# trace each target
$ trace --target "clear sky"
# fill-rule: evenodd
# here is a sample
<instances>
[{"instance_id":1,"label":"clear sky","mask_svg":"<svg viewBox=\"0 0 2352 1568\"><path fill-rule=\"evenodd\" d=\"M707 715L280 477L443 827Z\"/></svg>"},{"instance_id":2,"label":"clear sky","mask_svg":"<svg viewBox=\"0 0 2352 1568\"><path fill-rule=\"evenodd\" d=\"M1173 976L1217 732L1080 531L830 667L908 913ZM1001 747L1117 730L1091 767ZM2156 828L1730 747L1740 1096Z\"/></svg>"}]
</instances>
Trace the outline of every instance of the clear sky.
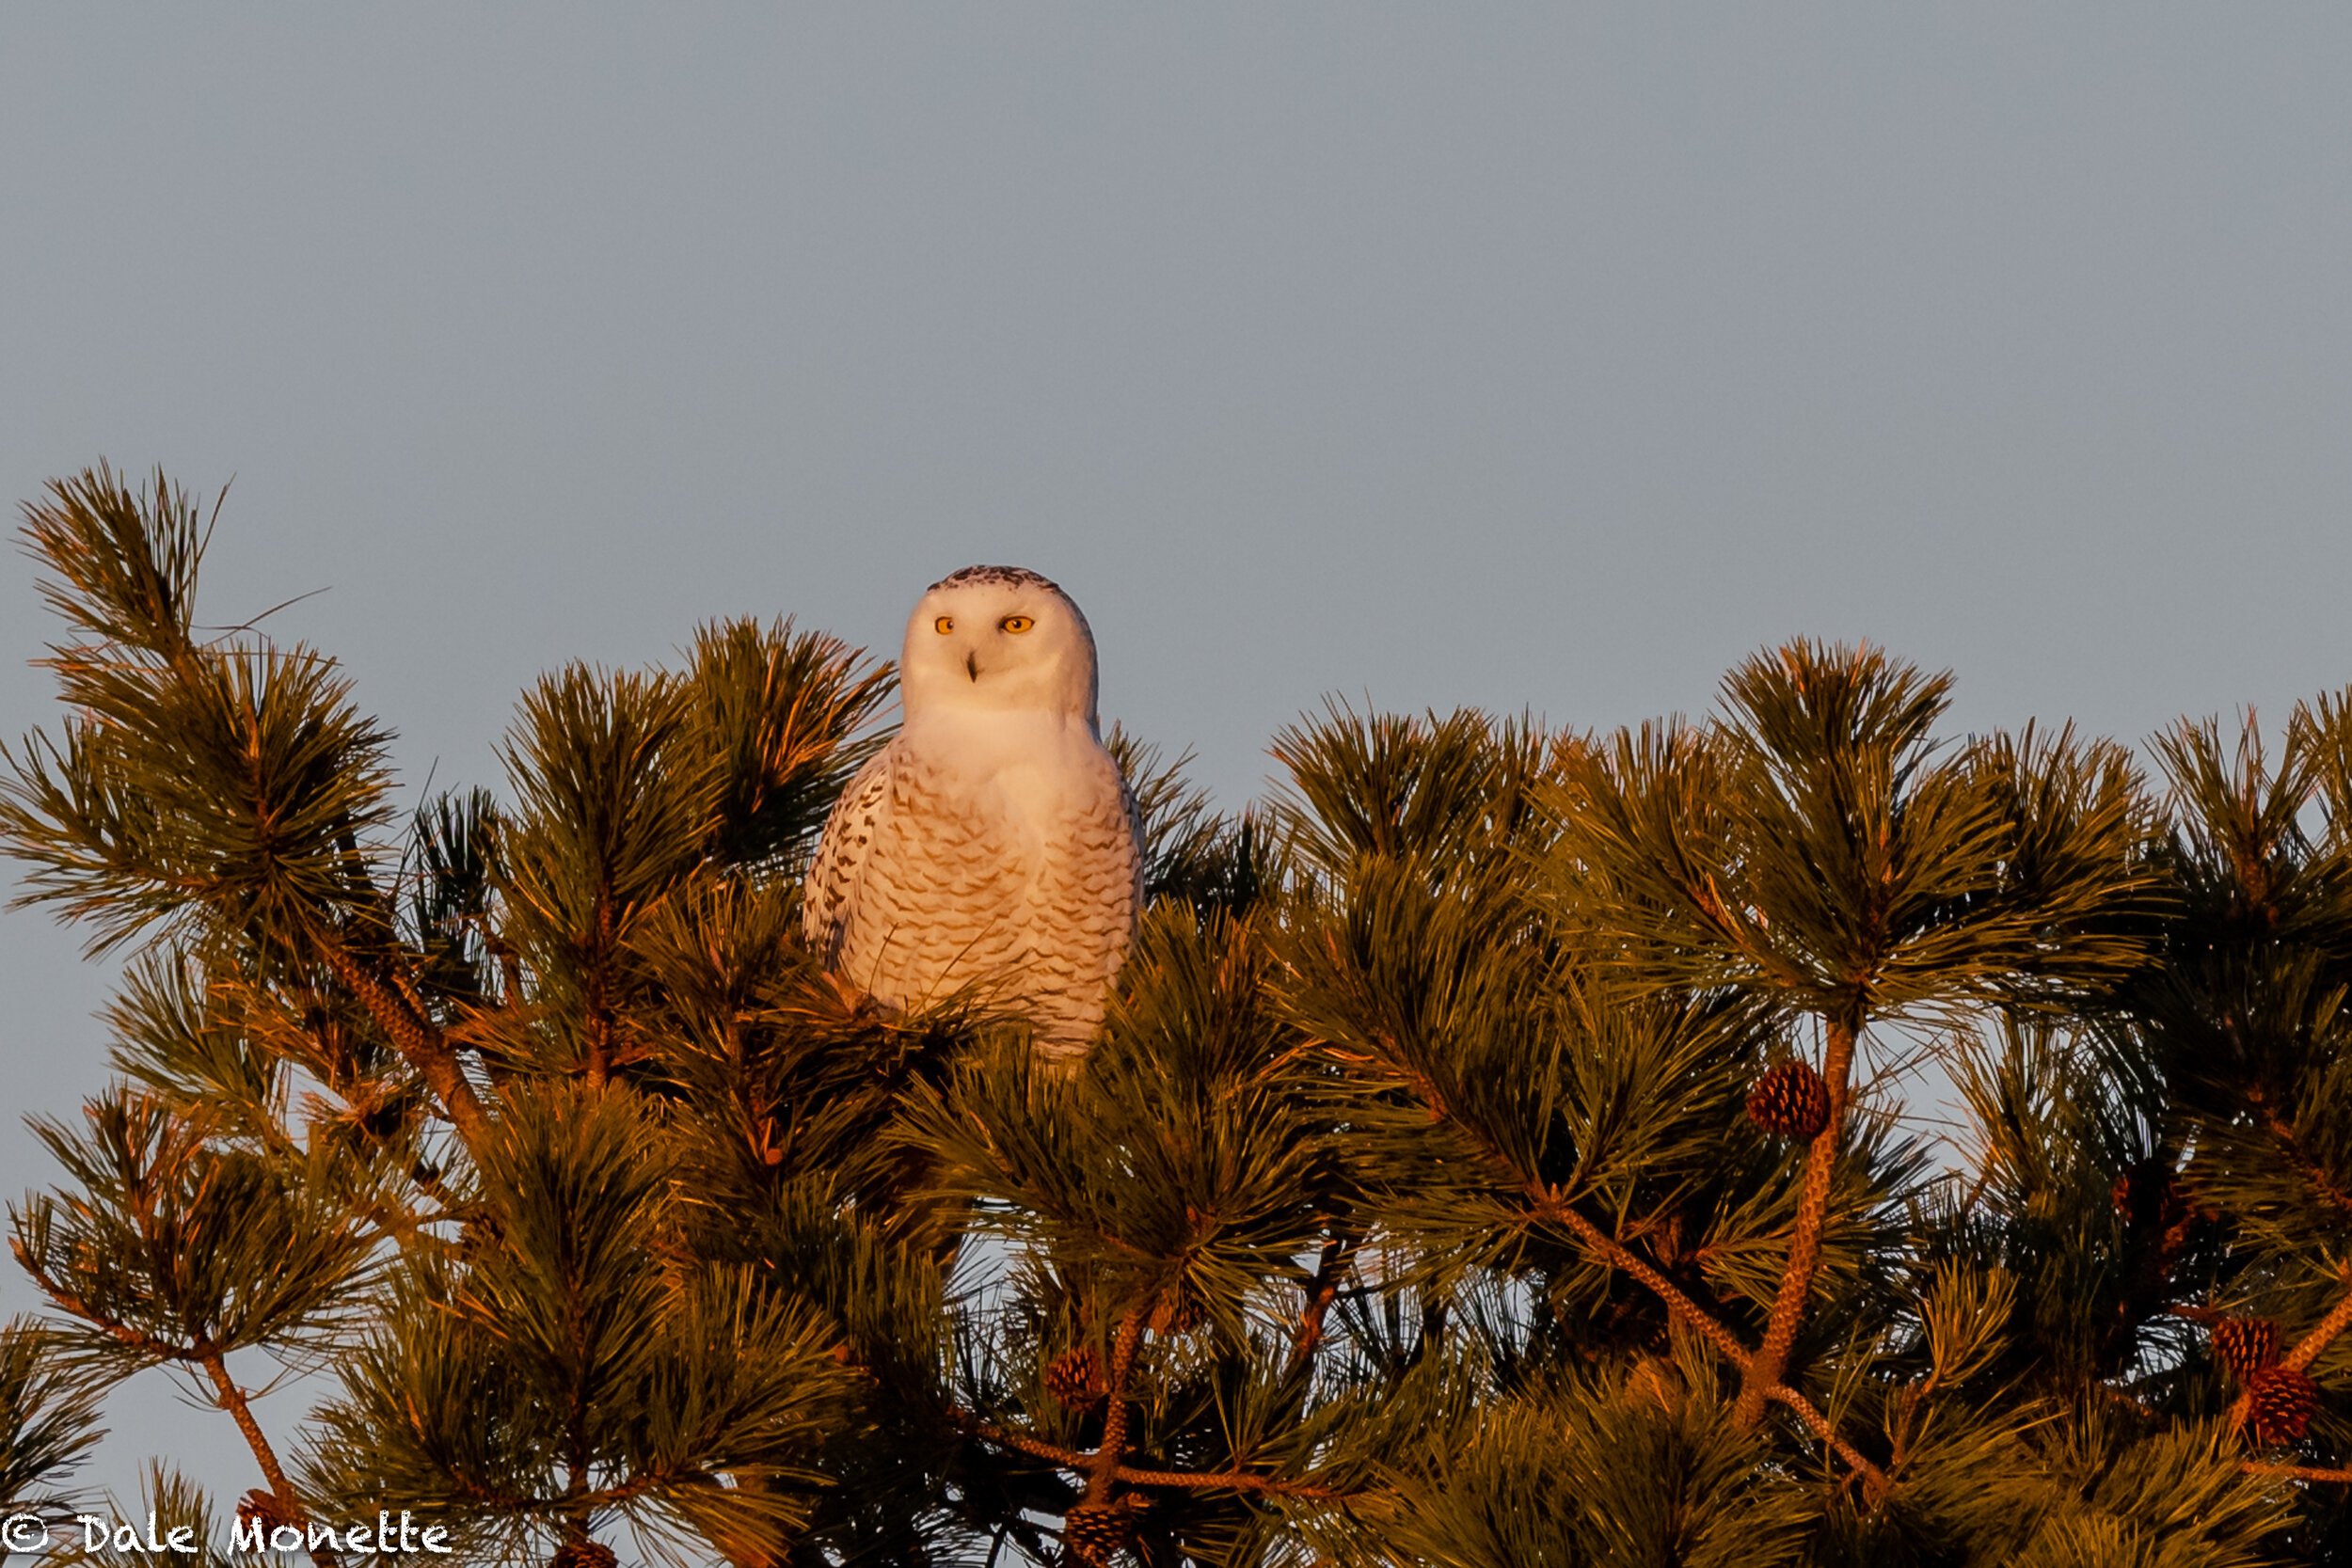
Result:
<instances>
[{"instance_id":1,"label":"clear sky","mask_svg":"<svg viewBox=\"0 0 2352 1568\"><path fill-rule=\"evenodd\" d=\"M1960 678L1956 730L2067 718L2134 741L2181 714L2284 705L2352 676L2352 9L2342 6L1465 6L148 7L13 3L0 9L0 499L103 458L230 494L210 562L205 618L226 624L319 587L271 626L342 655L416 783L497 782L492 748L521 686L563 660L659 661L717 614L788 615L888 652L925 584L976 561L1029 565L1069 588L1099 632L1105 717L1200 755L1200 777L1234 804L1263 787L1267 736L1328 692L1395 708L1473 704L1586 727L1707 707L1727 664L1789 635L1870 640ZM42 913L0 915L0 1056L18 1108L67 1115L101 1078L97 973ZM143 1448L170 1447L230 1497L255 1481L223 1418L118 1401L109 1480ZM0 734L50 721L31 569L0 563ZM0 1194L46 1179L28 1137L0 1125ZM28 1306L28 1289L0 1265L0 1306Z\"/></svg>"}]
</instances>

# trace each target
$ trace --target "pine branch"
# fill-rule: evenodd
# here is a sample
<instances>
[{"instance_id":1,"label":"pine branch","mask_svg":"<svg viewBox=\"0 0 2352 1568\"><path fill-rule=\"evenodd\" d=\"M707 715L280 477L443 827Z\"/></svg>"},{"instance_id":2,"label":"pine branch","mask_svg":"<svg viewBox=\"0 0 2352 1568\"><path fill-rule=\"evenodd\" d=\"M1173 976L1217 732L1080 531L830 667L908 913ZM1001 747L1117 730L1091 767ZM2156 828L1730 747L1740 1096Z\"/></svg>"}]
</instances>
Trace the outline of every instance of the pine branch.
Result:
<instances>
[{"instance_id":1,"label":"pine branch","mask_svg":"<svg viewBox=\"0 0 2352 1568\"><path fill-rule=\"evenodd\" d=\"M1892 1487L1883 1471L1854 1449L1802 1394L1776 1381L1760 1383L1756 1374L1756 1360L1728 1328L1700 1307L1639 1256L1610 1237L1556 1193L1541 1193L1536 1211L1538 1216L1566 1224L1585 1243L1650 1290L1673 1315L1716 1346L1743 1375L1743 1397L1746 1387L1760 1387L1759 1402L1780 1403L1788 1409L1866 1481L1873 1498L1883 1497Z\"/></svg>"},{"instance_id":2,"label":"pine branch","mask_svg":"<svg viewBox=\"0 0 2352 1568\"><path fill-rule=\"evenodd\" d=\"M1892 1489L1892 1481L1879 1467L1863 1456L1839 1435L1827 1418L1800 1393L1785 1386L1775 1385L1764 1390L1764 1398L1788 1409L1858 1475L1864 1479L1868 1496L1874 1502L1883 1498Z\"/></svg>"},{"instance_id":3,"label":"pine branch","mask_svg":"<svg viewBox=\"0 0 2352 1568\"><path fill-rule=\"evenodd\" d=\"M1753 1358L1729 1329L1695 1304L1660 1272L1581 1213L1564 1192L1525 1169L1481 1127L1455 1115L1437 1085L1414 1067L1394 1038L1375 1031L1384 1064L1396 1072L1406 1089L1425 1106L1431 1125L1451 1124L1506 1183L1518 1187L1529 1200L1531 1219L1565 1225L1588 1247L1649 1289L1670 1311L1717 1348L1744 1372ZM1342 1061L1356 1062L1364 1058L1340 1050L1329 1040L1312 1041Z\"/></svg>"},{"instance_id":4,"label":"pine branch","mask_svg":"<svg viewBox=\"0 0 2352 1568\"><path fill-rule=\"evenodd\" d=\"M280 1466L274 1450L251 1411L246 1395L230 1375L222 1354L215 1351L196 1357L215 1387L219 1406L231 1414L269 1483L279 1513L288 1525L299 1528L308 1517L298 1496ZM331 1548L315 1544L310 1554L317 1568L339 1568L338 1560Z\"/></svg>"},{"instance_id":5,"label":"pine branch","mask_svg":"<svg viewBox=\"0 0 2352 1568\"><path fill-rule=\"evenodd\" d=\"M1311 1363L1323 1338L1327 1315L1339 1294L1342 1281L1352 1262L1356 1243L1349 1235L1336 1235L1327 1242L1319 1257L1316 1272L1306 1285L1305 1300L1294 1336L1289 1369L1294 1371Z\"/></svg>"},{"instance_id":6,"label":"pine branch","mask_svg":"<svg viewBox=\"0 0 2352 1568\"><path fill-rule=\"evenodd\" d=\"M1135 1354L1146 1321L1155 1304L1154 1292L1141 1292L1123 1316L1115 1336L1108 1379L1108 1402L1102 1443L1088 1465L1090 1472L1085 1500L1097 1504L1107 1503L1124 1450L1129 1416L1128 1391Z\"/></svg>"},{"instance_id":7,"label":"pine branch","mask_svg":"<svg viewBox=\"0 0 2352 1568\"><path fill-rule=\"evenodd\" d=\"M1788 1408L1864 1479L1873 1498L1883 1497L1892 1487L1884 1472L1852 1448L1805 1398L1775 1378L1760 1379L1756 1372L1756 1361L1728 1327L1699 1307L1657 1270L1582 1214L1564 1195L1531 1177L1524 1179L1535 1218L1565 1224L1589 1247L1651 1291L1671 1314L1713 1344L1743 1375L1743 1401L1749 1388L1756 1388L1758 1402L1777 1402ZM1492 1162L1510 1172L1513 1164L1471 1127L1455 1120ZM1434 1094L1428 1100L1433 1120L1451 1119ZM1833 1113L1832 1129L1839 1118ZM1815 1232L1818 1252L1819 1221Z\"/></svg>"},{"instance_id":8,"label":"pine branch","mask_svg":"<svg viewBox=\"0 0 2352 1568\"><path fill-rule=\"evenodd\" d=\"M967 1432L985 1440L1039 1458L1046 1459L1062 1467L1084 1474L1092 1474L1095 1455L1051 1444L1025 1434L977 1420L966 1412L959 1410L951 1413L951 1418Z\"/></svg>"},{"instance_id":9,"label":"pine branch","mask_svg":"<svg viewBox=\"0 0 2352 1568\"><path fill-rule=\"evenodd\" d=\"M1427 1106L1432 1123L1451 1121L1496 1169L1520 1184L1532 1201L1531 1217L1565 1225L1585 1245L1648 1289L1670 1313L1712 1344L1743 1374L1742 1401L1755 1389L1759 1416L1763 1402L1777 1402L1788 1408L1865 1480L1873 1498L1883 1497L1892 1487L1885 1474L1841 1437L1824 1416L1777 1376L1759 1377L1757 1361L1727 1326L1698 1306L1655 1268L1581 1212L1563 1192L1524 1172L1476 1126L1453 1116L1437 1088L1420 1074L1406 1074L1409 1085ZM1842 1120L1845 1076L1851 1066L1853 1035L1845 1035L1843 1059L1834 1034L1829 1057L1837 1070L1831 1120L1814 1146L1826 1148ZM1827 1173L1835 1153L1823 1158L1823 1190L1812 1229L1814 1258L1806 1259L1805 1277L1809 1289L1827 1197ZM1392 1040L1382 1042L1391 1061L1403 1059ZM1806 1234L1802 1211L1798 1236Z\"/></svg>"},{"instance_id":10,"label":"pine branch","mask_svg":"<svg viewBox=\"0 0 2352 1568\"><path fill-rule=\"evenodd\" d=\"M1826 1122L1808 1148L1794 1237L1764 1338L1753 1362L1747 1368L1732 1419L1741 1427L1753 1426L1761 1415L1769 1387L1780 1384L1804 1315L1818 1267L1835 1166L1842 1148L1844 1118L1858 1023L1851 1014L1829 1021L1823 1075L1828 1090L1829 1111Z\"/></svg>"},{"instance_id":11,"label":"pine branch","mask_svg":"<svg viewBox=\"0 0 2352 1568\"><path fill-rule=\"evenodd\" d=\"M1109 1467L1108 1474L1118 1483L1172 1489L1222 1490L1337 1501L1364 1495L1360 1492L1340 1490L1245 1470L1188 1472L1144 1469L1122 1465ZM1090 1477L1104 1472L1100 1449L1090 1452L1068 1449L956 1413L957 1423L977 1437Z\"/></svg>"},{"instance_id":12,"label":"pine branch","mask_svg":"<svg viewBox=\"0 0 2352 1568\"><path fill-rule=\"evenodd\" d=\"M285 1522L299 1527L306 1516L298 1497L252 1412L245 1393L229 1375L223 1351L202 1337L187 1344L177 1344L134 1327L96 1308L37 1265L21 1241L11 1243L19 1263L57 1307L147 1358L201 1368L215 1387L218 1406L230 1414L262 1471ZM339 1568L335 1555L325 1547L313 1547L310 1554L319 1568Z\"/></svg>"},{"instance_id":13,"label":"pine branch","mask_svg":"<svg viewBox=\"0 0 2352 1568\"><path fill-rule=\"evenodd\" d=\"M2281 1359L2281 1365L2297 1371L2305 1370L2347 1326L2352 1326L2352 1294L2347 1294L2333 1309Z\"/></svg>"},{"instance_id":14,"label":"pine branch","mask_svg":"<svg viewBox=\"0 0 2352 1568\"><path fill-rule=\"evenodd\" d=\"M1364 1495L1359 1491L1340 1490L1301 1481L1289 1481L1252 1471L1183 1472L1139 1469L1121 1465L1115 1473L1117 1481L1132 1485L1197 1490L1227 1490L1322 1501L1343 1501Z\"/></svg>"},{"instance_id":15,"label":"pine branch","mask_svg":"<svg viewBox=\"0 0 2352 1568\"><path fill-rule=\"evenodd\" d=\"M22 1316L0 1325L0 1497L19 1507L41 1507L50 1499L40 1491L80 1464L103 1434L95 1425L103 1392L59 1363L57 1339L46 1325Z\"/></svg>"},{"instance_id":16,"label":"pine branch","mask_svg":"<svg viewBox=\"0 0 2352 1568\"><path fill-rule=\"evenodd\" d=\"M2352 1484L2352 1468L2332 1468L2286 1465L2252 1460L2240 1461L2239 1469L2246 1474L2284 1478L2317 1483Z\"/></svg>"},{"instance_id":17,"label":"pine branch","mask_svg":"<svg viewBox=\"0 0 2352 1568\"><path fill-rule=\"evenodd\" d=\"M487 1116L447 1036L403 989L358 958L340 935L323 933L318 941L323 960L384 1030L405 1060L420 1073L441 1104L443 1113L469 1147L478 1151L489 1133Z\"/></svg>"},{"instance_id":18,"label":"pine branch","mask_svg":"<svg viewBox=\"0 0 2352 1568\"><path fill-rule=\"evenodd\" d=\"M1557 1192L1535 1187L1534 1217L1565 1224L1586 1245L1647 1288L1673 1315L1711 1343L1744 1375L1750 1370L1754 1357L1729 1328L1695 1304L1660 1272L1596 1225Z\"/></svg>"},{"instance_id":19,"label":"pine branch","mask_svg":"<svg viewBox=\"0 0 2352 1568\"><path fill-rule=\"evenodd\" d=\"M11 1252L27 1275L60 1310L96 1328L127 1348L160 1362L187 1360L201 1353L202 1346L191 1350L136 1329L95 1308L75 1292L61 1284L34 1261L22 1239L10 1241Z\"/></svg>"},{"instance_id":20,"label":"pine branch","mask_svg":"<svg viewBox=\"0 0 2352 1568\"><path fill-rule=\"evenodd\" d=\"M1555 1198L1542 1215L1564 1222L1597 1252L1649 1289L1673 1315L1714 1344L1753 1386L1756 1361L1728 1328L1693 1303L1662 1275L1570 1206ZM1891 1486L1885 1475L1842 1438L1826 1418L1799 1392L1776 1381L1762 1386L1761 1399L1788 1408L1882 1497Z\"/></svg>"}]
</instances>

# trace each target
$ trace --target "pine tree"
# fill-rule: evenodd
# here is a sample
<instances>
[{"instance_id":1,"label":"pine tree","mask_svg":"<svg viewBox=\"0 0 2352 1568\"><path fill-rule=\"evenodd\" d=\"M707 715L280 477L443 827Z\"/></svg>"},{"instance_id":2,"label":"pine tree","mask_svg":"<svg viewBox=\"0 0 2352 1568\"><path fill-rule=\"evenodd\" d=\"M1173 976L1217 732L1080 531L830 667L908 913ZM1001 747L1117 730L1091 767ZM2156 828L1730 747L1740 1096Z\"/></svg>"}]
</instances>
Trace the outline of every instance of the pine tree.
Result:
<instances>
[{"instance_id":1,"label":"pine tree","mask_svg":"<svg viewBox=\"0 0 2352 1568\"><path fill-rule=\"evenodd\" d=\"M161 474L141 490L100 467L28 506L26 539L68 632L52 656L67 716L7 753L0 822L27 890L131 959L109 1020L118 1080L74 1117L37 1123L61 1181L12 1209L15 1251L50 1310L0 1335L0 1458L12 1497L58 1505L104 1387L157 1365L224 1411L256 1462L238 1518L304 1530L405 1508L445 1528L466 1560L588 1565L645 1553L733 1563L2239 1564L2345 1559L2352 1259L2352 695L2297 709L2274 766L2254 729L2190 723L2158 739L2159 793L2122 748L2060 730L1939 738L1950 685L1876 650L1796 642L1733 670L1714 718L1582 736L1467 711L1412 717L1327 707L1275 738L1287 784L1272 802L1225 816L1152 746L1112 736L1146 816L1151 901L1098 1045L1075 1073L1041 1070L1020 1023L966 996L908 1015L880 1010L824 976L799 939L798 881L829 802L881 738L891 672L828 636L739 620L702 627L669 671L561 670L523 696L498 789L444 794L396 819L387 734L324 653L200 626L194 608L208 522ZM1931 1059L1961 1084L1973 1126L1952 1164L1899 1090ZM306 1424L266 1431L244 1379L269 1359L327 1375ZM141 1505L219 1535L213 1503L160 1466Z\"/></svg>"}]
</instances>

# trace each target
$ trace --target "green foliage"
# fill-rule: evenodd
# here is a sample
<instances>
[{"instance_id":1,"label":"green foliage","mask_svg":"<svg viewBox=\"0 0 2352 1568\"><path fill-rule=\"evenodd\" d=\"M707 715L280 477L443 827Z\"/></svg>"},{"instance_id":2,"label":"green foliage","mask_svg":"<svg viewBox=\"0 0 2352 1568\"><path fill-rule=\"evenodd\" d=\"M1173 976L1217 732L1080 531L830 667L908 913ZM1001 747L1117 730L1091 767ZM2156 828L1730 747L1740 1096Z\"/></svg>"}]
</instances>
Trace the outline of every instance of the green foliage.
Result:
<instances>
[{"instance_id":1,"label":"green foliage","mask_svg":"<svg viewBox=\"0 0 2352 1568\"><path fill-rule=\"evenodd\" d=\"M729 865L797 864L836 797L884 737L860 735L894 689L890 667L866 665L853 649L821 633L794 633L788 620L769 629L742 619L698 629L686 686L685 737L687 746L719 779L706 832L709 853Z\"/></svg>"},{"instance_id":2,"label":"green foliage","mask_svg":"<svg viewBox=\"0 0 2352 1568\"><path fill-rule=\"evenodd\" d=\"M497 1137L476 1149L474 1215L455 1257L413 1261L394 1288L402 1304L344 1366L345 1396L320 1413L328 1438L313 1465L313 1488L360 1514L389 1504L439 1516L477 1514L476 1543L511 1555L534 1529L585 1531L608 1513L656 1530L690 1530L713 1541L770 1542L805 1523L817 1446L848 1403L849 1372L830 1353L828 1328L806 1304L781 1297L754 1269L682 1261L665 1243L673 1187L661 1139L648 1111L620 1097L520 1085L501 1099Z\"/></svg>"},{"instance_id":3,"label":"green foliage","mask_svg":"<svg viewBox=\"0 0 2352 1568\"><path fill-rule=\"evenodd\" d=\"M1188 783L1183 770L1191 759L1190 752L1167 764L1159 748L1135 739L1115 723L1104 739L1134 793L1145 849L1147 904L1169 899L1205 912L1244 913L1281 884L1285 875L1278 848L1262 817L1249 810L1234 818L1214 812L1208 795Z\"/></svg>"},{"instance_id":4,"label":"green foliage","mask_svg":"<svg viewBox=\"0 0 2352 1568\"><path fill-rule=\"evenodd\" d=\"M72 715L59 740L37 735L4 758L15 777L0 787L0 831L25 863L32 902L53 901L95 930L94 947L115 945L157 925L188 942L244 942L277 958L309 927L342 924L363 895L353 840L387 820L386 734L355 712L332 660L300 646L286 651L253 640L194 641L193 598L202 546L189 503L161 480L142 498L101 469L53 488L49 504L26 507L28 546L57 575L42 591L90 641L56 646L50 660Z\"/></svg>"},{"instance_id":5,"label":"green foliage","mask_svg":"<svg viewBox=\"0 0 2352 1568\"><path fill-rule=\"evenodd\" d=\"M68 1376L53 1329L37 1322L20 1317L0 1327L0 1498L39 1509L51 1497L50 1491L86 1457L103 1433L96 1425L100 1402L95 1387Z\"/></svg>"},{"instance_id":6,"label":"green foliage","mask_svg":"<svg viewBox=\"0 0 2352 1568\"><path fill-rule=\"evenodd\" d=\"M1549 1376L1495 1403L1468 1430L1430 1434L1375 1536L1359 1548L1365 1561L1405 1559L1433 1564L1579 1568L1584 1564L1640 1564L1646 1568L1772 1568L1803 1562L1820 1508L1813 1490L1772 1463L1768 1444L1731 1424L1724 1393L1700 1373L1700 1383L1663 1404L1648 1387L1571 1376Z\"/></svg>"},{"instance_id":7,"label":"green foliage","mask_svg":"<svg viewBox=\"0 0 2352 1568\"><path fill-rule=\"evenodd\" d=\"M136 1090L119 1086L87 1104L81 1130L37 1118L32 1127L72 1184L72 1197L37 1194L12 1212L14 1254L40 1289L72 1317L63 1332L68 1351L119 1377L155 1364L200 1364L249 1347L301 1353L327 1346L367 1284L367 1249L328 1153L303 1161L275 1160L216 1140L202 1112L176 1112Z\"/></svg>"},{"instance_id":8,"label":"green foliage","mask_svg":"<svg viewBox=\"0 0 2352 1568\"><path fill-rule=\"evenodd\" d=\"M241 1560L217 1547L221 1539L211 1502L204 1491L168 1465L152 1461L144 1468L136 1501L109 1494L103 1508L90 1516L113 1528L103 1545L88 1547L88 1528L80 1521L53 1525L60 1550L49 1561L100 1568L232 1568ZM132 1527L137 1544L121 1548L115 1544L123 1525ZM183 1550L172 1544L176 1532L180 1543L193 1549ZM161 1543L163 1550L150 1550L149 1542Z\"/></svg>"},{"instance_id":9,"label":"green foliage","mask_svg":"<svg viewBox=\"0 0 2352 1568\"><path fill-rule=\"evenodd\" d=\"M2185 723L2152 744L2159 796L2119 745L2034 727L1954 740L1937 735L1952 686L1879 651L1799 642L1743 662L1712 718L1579 736L1474 713L1388 715L1332 705L1275 737L1276 799L1227 816L1158 750L1113 731L1146 839L1149 902L1098 1044L1074 1072L1037 1062L1018 1024L959 1006L888 1013L827 977L800 937L799 883L829 804L882 739L890 669L791 623L706 626L669 670L561 669L522 697L502 781L393 811L387 737L325 656L197 622L199 515L161 475L142 492L100 468L27 507L26 540L70 639L54 652L66 718L7 753L0 821L27 894L135 954L108 1020L119 1079L74 1120L36 1122L60 1181L12 1209L15 1246L50 1308L0 1333L0 1471L12 1497L59 1504L103 1389L142 1366L171 1365L236 1425L262 1476L246 1510L332 1522L405 1507L448 1528L467 1561L580 1560L597 1539L659 1559L754 1566L1128 1560L1139 1564L2245 1564L2352 1560L2352 691L2298 707L2272 754L2252 724ZM2254 1426L2213 1326L2260 1317L2320 1394L2307 1432ZM238 1374L266 1362L330 1374L306 1425L265 1430ZM1952 1077L1968 1126L1947 1144L1894 1090L1932 1061ZM1771 1070L1817 1073L1827 1124L1747 1110ZM151 1506L221 1542L203 1497L159 1469Z\"/></svg>"},{"instance_id":10,"label":"green foliage","mask_svg":"<svg viewBox=\"0 0 2352 1568\"><path fill-rule=\"evenodd\" d=\"M1924 677L1883 653L1801 643L1749 660L1725 679L1725 721L1706 728L1649 727L1570 751L1548 800L1564 832L1548 867L1551 896L1641 983L1740 992L1772 1012L1866 1022L1929 1010L2029 1000L2052 984L2091 987L2136 961L2139 949L2120 919L2150 879L2136 862L2145 810L2122 751L2072 737L1995 736L1955 750L1935 744L1930 728L1948 702L1949 677Z\"/></svg>"}]
</instances>

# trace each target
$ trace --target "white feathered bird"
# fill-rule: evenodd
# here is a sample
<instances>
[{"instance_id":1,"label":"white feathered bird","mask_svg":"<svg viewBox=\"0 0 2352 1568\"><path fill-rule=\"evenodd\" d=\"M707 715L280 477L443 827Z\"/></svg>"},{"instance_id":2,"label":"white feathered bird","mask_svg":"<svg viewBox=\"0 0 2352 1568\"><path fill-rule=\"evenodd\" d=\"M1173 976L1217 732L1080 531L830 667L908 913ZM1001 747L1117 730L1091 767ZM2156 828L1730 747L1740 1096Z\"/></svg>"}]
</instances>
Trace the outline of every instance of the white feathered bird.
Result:
<instances>
[{"instance_id":1,"label":"white feathered bird","mask_svg":"<svg viewBox=\"0 0 2352 1568\"><path fill-rule=\"evenodd\" d=\"M890 1007L914 1007L967 987L1031 1019L1041 1053L1061 1060L1082 1055L1100 1029L1107 995L1130 943L1142 901L1143 852L1135 801L1098 731L1096 648L1086 617L1054 582L1021 568L971 566L930 587L909 621L900 666L901 730L858 774L831 813L804 888L804 933L832 974Z\"/></svg>"}]
</instances>

